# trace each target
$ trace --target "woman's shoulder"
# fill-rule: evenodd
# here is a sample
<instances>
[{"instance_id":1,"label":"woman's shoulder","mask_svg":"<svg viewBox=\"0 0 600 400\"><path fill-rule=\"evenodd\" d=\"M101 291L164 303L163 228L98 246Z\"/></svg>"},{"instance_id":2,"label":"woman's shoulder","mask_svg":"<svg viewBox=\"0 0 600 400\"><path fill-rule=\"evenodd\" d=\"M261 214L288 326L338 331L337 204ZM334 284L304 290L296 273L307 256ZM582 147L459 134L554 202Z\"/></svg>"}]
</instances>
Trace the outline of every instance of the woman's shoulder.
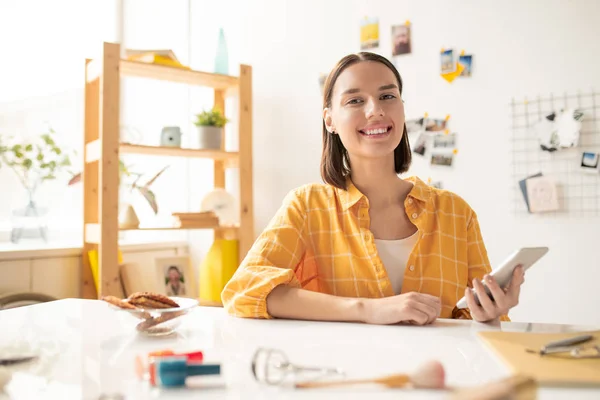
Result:
<instances>
[{"instance_id":1,"label":"woman's shoulder","mask_svg":"<svg viewBox=\"0 0 600 400\"><path fill-rule=\"evenodd\" d=\"M432 197L434 200L437 208L449 214L453 214L463 216L469 218L474 214L474 210L466 199L461 195L451 190L432 187Z\"/></svg>"},{"instance_id":2,"label":"woman's shoulder","mask_svg":"<svg viewBox=\"0 0 600 400\"><path fill-rule=\"evenodd\" d=\"M435 210L440 210L449 214L470 215L473 213L473 209L464 197L457 193L451 190L434 186L426 183L417 178L412 177L409 179L415 183L415 190L421 194L422 198L432 205Z\"/></svg>"},{"instance_id":3,"label":"woman's shoulder","mask_svg":"<svg viewBox=\"0 0 600 400\"><path fill-rule=\"evenodd\" d=\"M308 208L326 203L335 197L336 193L336 189L332 185L321 183L307 183L293 188L287 192L284 199L284 203L299 203Z\"/></svg>"}]
</instances>

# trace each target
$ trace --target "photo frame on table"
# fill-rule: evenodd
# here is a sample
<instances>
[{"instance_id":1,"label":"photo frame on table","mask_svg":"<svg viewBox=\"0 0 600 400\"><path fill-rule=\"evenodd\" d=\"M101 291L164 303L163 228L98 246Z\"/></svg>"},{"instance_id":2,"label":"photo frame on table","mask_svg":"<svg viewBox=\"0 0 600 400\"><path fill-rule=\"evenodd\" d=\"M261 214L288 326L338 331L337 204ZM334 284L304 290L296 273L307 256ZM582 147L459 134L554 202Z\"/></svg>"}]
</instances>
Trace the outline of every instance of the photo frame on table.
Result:
<instances>
[{"instance_id":1,"label":"photo frame on table","mask_svg":"<svg viewBox=\"0 0 600 400\"><path fill-rule=\"evenodd\" d=\"M172 256L170 257L160 257L155 259L155 268L157 280L157 284L158 292L168 296L185 297L197 297L195 281L195 276L189 256Z\"/></svg>"}]
</instances>

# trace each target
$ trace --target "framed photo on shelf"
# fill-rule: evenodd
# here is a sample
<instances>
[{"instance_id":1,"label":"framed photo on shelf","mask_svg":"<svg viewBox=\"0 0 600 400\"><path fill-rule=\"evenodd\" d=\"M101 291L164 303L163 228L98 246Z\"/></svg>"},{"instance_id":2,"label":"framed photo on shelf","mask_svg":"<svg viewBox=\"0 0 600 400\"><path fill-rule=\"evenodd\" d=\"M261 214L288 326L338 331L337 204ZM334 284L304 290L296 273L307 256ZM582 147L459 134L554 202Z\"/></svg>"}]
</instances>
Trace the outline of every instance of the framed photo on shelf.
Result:
<instances>
[{"instance_id":1,"label":"framed photo on shelf","mask_svg":"<svg viewBox=\"0 0 600 400\"><path fill-rule=\"evenodd\" d=\"M189 256L174 256L172 257L160 257L155 259L156 275L158 279L158 285L159 292L168 296L185 297L197 297L194 281L195 279Z\"/></svg>"}]
</instances>

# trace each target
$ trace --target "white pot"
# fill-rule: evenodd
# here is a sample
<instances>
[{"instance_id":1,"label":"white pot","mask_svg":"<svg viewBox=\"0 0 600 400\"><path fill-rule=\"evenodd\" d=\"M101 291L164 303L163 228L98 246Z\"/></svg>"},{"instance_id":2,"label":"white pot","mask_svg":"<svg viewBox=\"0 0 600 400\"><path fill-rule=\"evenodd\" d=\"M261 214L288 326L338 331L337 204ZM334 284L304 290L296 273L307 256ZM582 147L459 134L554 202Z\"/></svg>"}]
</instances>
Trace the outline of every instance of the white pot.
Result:
<instances>
[{"instance_id":1,"label":"white pot","mask_svg":"<svg viewBox=\"0 0 600 400\"><path fill-rule=\"evenodd\" d=\"M199 149L209 149L220 150L223 137L223 127L207 126L197 126L198 131Z\"/></svg>"}]
</instances>

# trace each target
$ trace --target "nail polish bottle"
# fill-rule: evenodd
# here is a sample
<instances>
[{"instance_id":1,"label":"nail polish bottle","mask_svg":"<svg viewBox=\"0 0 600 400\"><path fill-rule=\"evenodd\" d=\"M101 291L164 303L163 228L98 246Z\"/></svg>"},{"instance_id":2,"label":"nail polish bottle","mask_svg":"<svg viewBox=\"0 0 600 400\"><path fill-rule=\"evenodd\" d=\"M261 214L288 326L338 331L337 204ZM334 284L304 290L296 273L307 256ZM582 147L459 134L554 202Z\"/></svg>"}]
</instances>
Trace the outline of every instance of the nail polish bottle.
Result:
<instances>
[{"instance_id":1,"label":"nail polish bottle","mask_svg":"<svg viewBox=\"0 0 600 400\"><path fill-rule=\"evenodd\" d=\"M170 357L162 357L155 359L156 381L156 385L164 387L180 387L185 386L186 378L190 376L209 375L221 375L221 369L220 364L205 364L192 362L188 364L186 357L174 356Z\"/></svg>"}]
</instances>

